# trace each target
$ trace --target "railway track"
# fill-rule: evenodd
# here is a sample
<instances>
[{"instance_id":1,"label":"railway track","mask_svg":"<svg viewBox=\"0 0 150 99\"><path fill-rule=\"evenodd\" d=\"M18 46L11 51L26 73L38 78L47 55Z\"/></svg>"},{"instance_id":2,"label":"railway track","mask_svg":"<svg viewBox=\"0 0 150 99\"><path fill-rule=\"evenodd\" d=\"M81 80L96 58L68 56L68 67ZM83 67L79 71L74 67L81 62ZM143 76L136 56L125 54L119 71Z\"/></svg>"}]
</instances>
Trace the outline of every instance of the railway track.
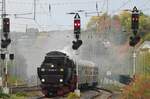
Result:
<instances>
[{"instance_id":1,"label":"railway track","mask_svg":"<svg viewBox=\"0 0 150 99\"><path fill-rule=\"evenodd\" d=\"M105 99L112 99L113 94L115 94L110 90L104 88L96 88L92 90L97 91L99 93L94 96L92 96L90 99L104 99L104 97L101 97L104 94L104 91L105 93L109 93L105 96ZM100 98L101 97L101 98Z\"/></svg>"},{"instance_id":2,"label":"railway track","mask_svg":"<svg viewBox=\"0 0 150 99\"><path fill-rule=\"evenodd\" d=\"M114 93L110 90L103 88L93 88L88 91L85 91L82 97L80 98L82 99L86 99L84 98L89 99L114 99L112 98ZM40 86L29 86L31 87L24 86L21 86L17 87L12 87L12 93L21 92L28 92L39 91L40 93L41 89ZM29 98L30 99L67 99L64 97L59 97L51 98L47 98L43 96L34 96ZM93 94L89 94L91 93L92 90L93 92ZM94 93L95 92L97 93Z\"/></svg>"},{"instance_id":3,"label":"railway track","mask_svg":"<svg viewBox=\"0 0 150 99\"><path fill-rule=\"evenodd\" d=\"M95 89L91 89L87 91L85 91L83 92L81 97L79 98L82 99L113 99L111 97L113 93L111 93L113 92L107 89L101 88L93 88ZM59 97L47 98L43 96L35 96L33 97L28 98L31 99L67 99L67 96L63 97ZM104 94L106 95L103 95Z\"/></svg>"},{"instance_id":4,"label":"railway track","mask_svg":"<svg viewBox=\"0 0 150 99\"><path fill-rule=\"evenodd\" d=\"M12 93L21 92L27 92L36 91L40 91L41 90L40 86L19 86L17 87L11 87Z\"/></svg>"}]
</instances>

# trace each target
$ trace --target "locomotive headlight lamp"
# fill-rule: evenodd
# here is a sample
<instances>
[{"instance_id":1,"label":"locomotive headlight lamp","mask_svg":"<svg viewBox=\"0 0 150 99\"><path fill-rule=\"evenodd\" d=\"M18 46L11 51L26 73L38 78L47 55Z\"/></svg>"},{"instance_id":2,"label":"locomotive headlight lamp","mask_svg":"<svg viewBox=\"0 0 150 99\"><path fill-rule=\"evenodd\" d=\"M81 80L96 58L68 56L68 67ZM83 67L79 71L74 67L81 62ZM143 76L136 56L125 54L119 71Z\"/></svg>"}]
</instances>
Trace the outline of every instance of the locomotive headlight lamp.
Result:
<instances>
[{"instance_id":1,"label":"locomotive headlight lamp","mask_svg":"<svg viewBox=\"0 0 150 99\"><path fill-rule=\"evenodd\" d=\"M42 82L45 82L45 79L41 79Z\"/></svg>"},{"instance_id":2,"label":"locomotive headlight lamp","mask_svg":"<svg viewBox=\"0 0 150 99\"><path fill-rule=\"evenodd\" d=\"M51 65L52 69L54 66L52 63Z\"/></svg>"},{"instance_id":3,"label":"locomotive headlight lamp","mask_svg":"<svg viewBox=\"0 0 150 99\"><path fill-rule=\"evenodd\" d=\"M62 72L65 70L62 68L59 70Z\"/></svg>"},{"instance_id":4,"label":"locomotive headlight lamp","mask_svg":"<svg viewBox=\"0 0 150 99\"><path fill-rule=\"evenodd\" d=\"M43 72L46 70L43 68L40 70Z\"/></svg>"},{"instance_id":5,"label":"locomotive headlight lamp","mask_svg":"<svg viewBox=\"0 0 150 99\"><path fill-rule=\"evenodd\" d=\"M60 82L63 82L63 79L60 79Z\"/></svg>"}]
</instances>

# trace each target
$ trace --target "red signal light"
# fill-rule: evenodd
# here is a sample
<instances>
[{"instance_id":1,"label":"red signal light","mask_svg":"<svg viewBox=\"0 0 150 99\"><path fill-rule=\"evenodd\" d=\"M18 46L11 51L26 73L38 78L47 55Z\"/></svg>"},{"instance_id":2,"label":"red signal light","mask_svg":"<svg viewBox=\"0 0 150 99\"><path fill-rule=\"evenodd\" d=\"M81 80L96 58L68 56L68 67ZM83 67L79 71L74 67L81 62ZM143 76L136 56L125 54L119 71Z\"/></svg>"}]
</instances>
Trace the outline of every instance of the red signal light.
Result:
<instances>
[{"instance_id":1,"label":"red signal light","mask_svg":"<svg viewBox=\"0 0 150 99\"><path fill-rule=\"evenodd\" d=\"M78 13L76 13L74 19L74 33L77 39L79 39L80 30L81 26L80 21L80 17Z\"/></svg>"},{"instance_id":2,"label":"red signal light","mask_svg":"<svg viewBox=\"0 0 150 99\"><path fill-rule=\"evenodd\" d=\"M137 30L139 26L139 14L134 14L133 12L132 16L131 21L132 19L131 23L132 21L131 26L133 27L131 27L133 30Z\"/></svg>"},{"instance_id":3,"label":"red signal light","mask_svg":"<svg viewBox=\"0 0 150 99\"><path fill-rule=\"evenodd\" d=\"M76 28L80 28L80 20L74 20L74 27Z\"/></svg>"},{"instance_id":4,"label":"red signal light","mask_svg":"<svg viewBox=\"0 0 150 99\"><path fill-rule=\"evenodd\" d=\"M79 26L77 27L80 27L80 23L76 24Z\"/></svg>"},{"instance_id":5,"label":"red signal light","mask_svg":"<svg viewBox=\"0 0 150 99\"><path fill-rule=\"evenodd\" d=\"M133 16L132 21L138 21L139 18L138 17L134 17Z\"/></svg>"},{"instance_id":6,"label":"red signal light","mask_svg":"<svg viewBox=\"0 0 150 99\"><path fill-rule=\"evenodd\" d=\"M77 23L74 23L74 26L77 26Z\"/></svg>"}]
</instances>

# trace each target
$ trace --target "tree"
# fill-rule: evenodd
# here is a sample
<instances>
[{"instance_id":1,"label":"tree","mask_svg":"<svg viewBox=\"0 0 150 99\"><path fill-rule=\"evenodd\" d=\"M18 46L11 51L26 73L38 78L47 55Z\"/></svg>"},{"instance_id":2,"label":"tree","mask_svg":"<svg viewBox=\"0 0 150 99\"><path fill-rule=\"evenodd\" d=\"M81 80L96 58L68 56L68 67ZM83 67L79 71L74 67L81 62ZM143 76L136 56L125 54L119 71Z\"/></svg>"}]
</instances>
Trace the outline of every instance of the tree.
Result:
<instances>
[{"instance_id":1,"label":"tree","mask_svg":"<svg viewBox=\"0 0 150 99\"><path fill-rule=\"evenodd\" d=\"M143 37L149 33L150 29L150 16L147 15L141 12L140 14L139 23L139 34ZM122 27L124 28L127 33L127 34L131 35L132 34L131 27L131 13L123 11L123 13L122 11L119 15L121 22Z\"/></svg>"},{"instance_id":2,"label":"tree","mask_svg":"<svg viewBox=\"0 0 150 99\"><path fill-rule=\"evenodd\" d=\"M109 15L106 13L102 14L104 15L99 16L95 16L91 17L91 18L87 25L88 30L92 30L96 33L104 33L109 27L110 29L110 19L111 19Z\"/></svg>"},{"instance_id":3,"label":"tree","mask_svg":"<svg viewBox=\"0 0 150 99\"><path fill-rule=\"evenodd\" d=\"M139 25L140 23L139 27L140 25L139 29L140 35L144 37L144 36L148 34L150 30L150 16L146 15L145 15L142 13L141 12L140 19Z\"/></svg>"},{"instance_id":4,"label":"tree","mask_svg":"<svg viewBox=\"0 0 150 99\"><path fill-rule=\"evenodd\" d=\"M124 11L122 12L118 15L121 23L122 28L127 32L125 33L130 33L131 31L131 13Z\"/></svg>"},{"instance_id":5,"label":"tree","mask_svg":"<svg viewBox=\"0 0 150 99\"><path fill-rule=\"evenodd\" d=\"M91 17L90 21L88 23L87 28L88 30L92 30L94 33L98 33L98 34L102 35L107 32L108 29L109 31L111 27L111 31L108 32L115 33L119 33L123 34L124 42L128 41L129 37L132 35L131 24L131 12L123 11L117 15L115 15L111 17L105 13L103 15L99 16L95 16ZM141 12L140 14L139 23L139 34L143 39L143 37L147 39L145 36L147 36L150 30L150 16L145 14Z\"/></svg>"}]
</instances>

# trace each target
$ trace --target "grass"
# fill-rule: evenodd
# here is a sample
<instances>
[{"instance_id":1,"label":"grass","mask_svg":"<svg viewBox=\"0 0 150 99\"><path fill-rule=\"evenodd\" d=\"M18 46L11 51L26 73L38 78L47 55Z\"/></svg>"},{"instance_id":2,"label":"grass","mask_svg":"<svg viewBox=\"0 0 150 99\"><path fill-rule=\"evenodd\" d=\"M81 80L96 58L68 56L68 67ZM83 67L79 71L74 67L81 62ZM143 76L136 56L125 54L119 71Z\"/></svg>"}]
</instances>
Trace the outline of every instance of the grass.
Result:
<instances>
[{"instance_id":1,"label":"grass","mask_svg":"<svg viewBox=\"0 0 150 99\"><path fill-rule=\"evenodd\" d=\"M113 84L108 84L104 86L105 88L113 91L120 91L121 87L118 86Z\"/></svg>"},{"instance_id":2,"label":"grass","mask_svg":"<svg viewBox=\"0 0 150 99\"><path fill-rule=\"evenodd\" d=\"M23 97L27 97L28 95L24 92L19 92L15 94L16 96Z\"/></svg>"},{"instance_id":3,"label":"grass","mask_svg":"<svg viewBox=\"0 0 150 99\"><path fill-rule=\"evenodd\" d=\"M80 99L80 97L79 97L73 92L72 92L68 94L67 99Z\"/></svg>"},{"instance_id":4,"label":"grass","mask_svg":"<svg viewBox=\"0 0 150 99\"><path fill-rule=\"evenodd\" d=\"M9 99L29 99L27 97L23 96L19 96L15 94L11 95Z\"/></svg>"},{"instance_id":5,"label":"grass","mask_svg":"<svg viewBox=\"0 0 150 99\"><path fill-rule=\"evenodd\" d=\"M0 92L0 99L28 99L26 93L20 92L19 92L15 94L11 94L11 95Z\"/></svg>"}]
</instances>

